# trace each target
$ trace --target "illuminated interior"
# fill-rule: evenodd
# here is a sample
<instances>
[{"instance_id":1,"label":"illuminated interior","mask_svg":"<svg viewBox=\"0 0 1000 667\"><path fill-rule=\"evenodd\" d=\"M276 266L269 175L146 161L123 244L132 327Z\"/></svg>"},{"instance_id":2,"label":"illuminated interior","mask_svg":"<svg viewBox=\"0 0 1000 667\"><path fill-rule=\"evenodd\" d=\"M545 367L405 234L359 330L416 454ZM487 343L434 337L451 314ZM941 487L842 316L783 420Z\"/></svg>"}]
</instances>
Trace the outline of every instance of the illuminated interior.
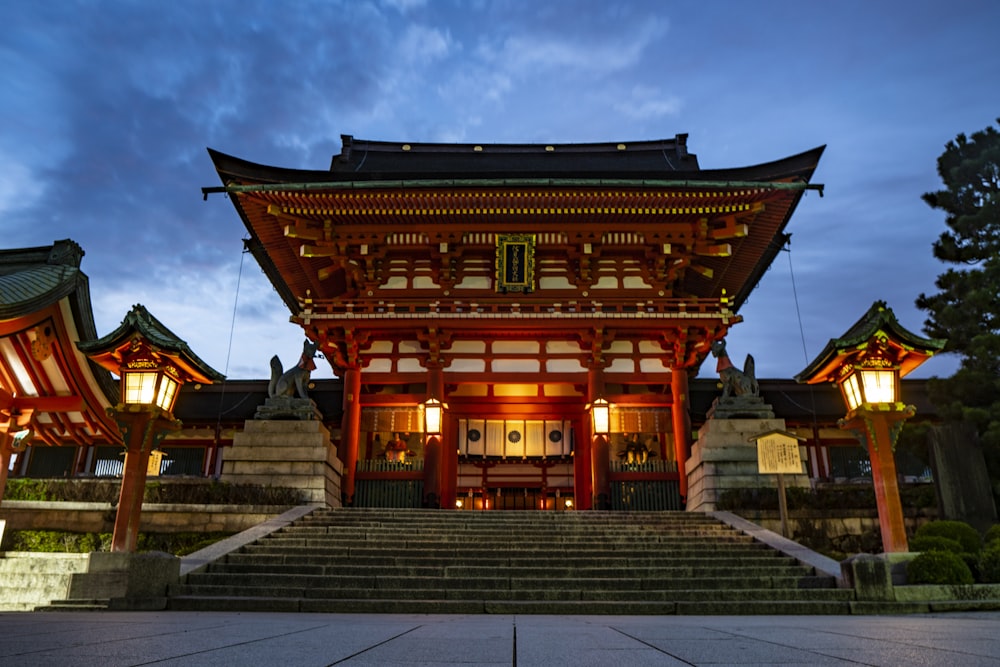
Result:
<instances>
[{"instance_id":1,"label":"illuminated interior","mask_svg":"<svg viewBox=\"0 0 1000 667\"><path fill-rule=\"evenodd\" d=\"M607 435L610 430L610 406L606 399L599 398L594 401L591 409L592 415L594 433L600 435Z\"/></svg>"},{"instance_id":2,"label":"illuminated interior","mask_svg":"<svg viewBox=\"0 0 1000 667\"><path fill-rule=\"evenodd\" d=\"M440 401L431 397L426 402L424 406L425 426L425 433L430 434L440 434L441 432L443 407Z\"/></svg>"},{"instance_id":3,"label":"illuminated interior","mask_svg":"<svg viewBox=\"0 0 1000 667\"><path fill-rule=\"evenodd\" d=\"M896 402L896 392L895 371L891 369L856 369L849 374L840 385L849 410L855 410L863 404L890 404Z\"/></svg>"},{"instance_id":4,"label":"illuminated interior","mask_svg":"<svg viewBox=\"0 0 1000 667\"><path fill-rule=\"evenodd\" d=\"M164 374L154 371L129 371L124 373L124 386L123 401L127 404L138 404L147 405L154 404L164 410L168 411L172 409L178 385L177 381Z\"/></svg>"}]
</instances>

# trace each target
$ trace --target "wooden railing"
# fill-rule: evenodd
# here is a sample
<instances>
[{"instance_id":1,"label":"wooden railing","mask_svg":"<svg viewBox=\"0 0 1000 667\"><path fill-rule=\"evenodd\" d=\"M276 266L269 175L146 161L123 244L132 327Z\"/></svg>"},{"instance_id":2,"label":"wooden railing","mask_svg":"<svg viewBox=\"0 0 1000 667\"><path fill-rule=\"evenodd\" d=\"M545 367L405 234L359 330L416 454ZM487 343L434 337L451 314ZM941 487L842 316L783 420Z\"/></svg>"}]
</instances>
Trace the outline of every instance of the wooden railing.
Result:
<instances>
[{"instance_id":1,"label":"wooden railing","mask_svg":"<svg viewBox=\"0 0 1000 667\"><path fill-rule=\"evenodd\" d=\"M610 465L609 478L611 489L611 508L617 511L661 511L682 509L679 488L679 476L676 462L663 460L652 460L641 464L631 464L621 461L612 461Z\"/></svg>"},{"instance_id":2,"label":"wooden railing","mask_svg":"<svg viewBox=\"0 0 1000 667\"><path fill-rule=\"evenodd\" d=\"M411 508L420 508L423 503L423 476L424 460L420 458L412 458L403 463L378 459L359 460L356 467L354 506L359 507Z\"/></svg>"}]
</instances>

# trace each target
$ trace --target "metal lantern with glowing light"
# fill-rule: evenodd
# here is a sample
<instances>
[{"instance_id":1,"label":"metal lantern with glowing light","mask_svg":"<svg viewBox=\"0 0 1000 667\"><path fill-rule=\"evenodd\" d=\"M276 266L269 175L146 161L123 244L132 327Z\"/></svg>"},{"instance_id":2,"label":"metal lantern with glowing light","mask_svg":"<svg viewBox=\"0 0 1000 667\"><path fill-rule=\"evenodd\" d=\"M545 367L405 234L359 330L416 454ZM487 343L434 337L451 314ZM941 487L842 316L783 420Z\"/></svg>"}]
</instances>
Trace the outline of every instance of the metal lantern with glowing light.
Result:
<instances>
[{"instance_id":1,"label":"metal lantern with glowing light","mask_svg":"<svg viewBox=\"0 0 1000 667\"><path fill-rule=\"evenodd\" d=\"M442 430L443 412L446 406L437 399L432 397L427 399L424 405L425 434L430 435L440 435Z\"/></svg>"},{"instance_id":2,"label":"metal lantern with glowing light","mask_svg":"<svg viewBox=\"0 0 1000 667\"><path fill-rule=\"evenodd\" d=\"M840 428L854 432L866 447L870 457L884 552L908 551L893 451L902 423L914 413L914 408L900 402L899 380L943 348L946 341L919 337L901 326L884 301L878 301L840 338L830 340L822 352L795 378L799 383L815 384L835 381L841 390L848 412L839 423Z\"/></svg>"},{"instance_id":3,"label":"metal lantern with glowing light","mask_svg":"<svg viewBox=\"0 0 1000 667\"><path fill-rule=\"evenodd\" d=\"M120 403L107 411L115 420L125 439L126 456L112 542L112 551L134 551L137 543L142 500L150 455L166 434L180 428L180 422L174 419L172 412L181 386L188 381L208 384L223 380L223 376L199 359L188 346L140 305L135 305L116 330L97 340L78 343L78 348L95 363L120 376Z\"/></svg>"},{"instance_id":4,"label":"metal lantern with glowing light","mask_svg":"<svg viewBox=\"0 0 1000 667\"><path fill-rule=\"evenodd\" d=\"M591 411L593 432L596 435L608 435L610 431L610 406L607 400L603 398L596 398L590 407Z\"/></svg>"}]
</instances>

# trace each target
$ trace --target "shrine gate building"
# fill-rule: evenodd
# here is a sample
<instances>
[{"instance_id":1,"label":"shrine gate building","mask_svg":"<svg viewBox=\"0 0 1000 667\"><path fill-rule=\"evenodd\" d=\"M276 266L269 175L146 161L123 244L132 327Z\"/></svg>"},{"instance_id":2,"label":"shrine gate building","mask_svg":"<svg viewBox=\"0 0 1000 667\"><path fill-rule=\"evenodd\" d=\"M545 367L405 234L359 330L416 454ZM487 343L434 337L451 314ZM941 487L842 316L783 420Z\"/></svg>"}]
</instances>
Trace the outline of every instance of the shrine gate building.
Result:
<instances>
[{"instance_id":1,"label":"shrine gate building","mask_svg":"<svg viewBox=\"0 0 1000 667\"><path fill-rule=\"evenodd\" d=\"M785 227L809 185L823 147L758 166L703 171L687 148L687 134L665 140L590 144L445 144L366 141L347 136L328 170L300 170L257 164L209 150L223 185L206 192L227 192L250 235L248 247L299 324L344 382L338 452L344 463L343 496L346 505L386 504L390 488L415 488L423 505L436 507L545 509L590 508L677 509L687 492L683 467L691 448L688 381L709 353L710 345L742 319L738 311L787 240ZM429 398L447 406L440 436L424 434L422 409ZM611 403L610 433L595 435L589 409L599 398Z\"/></svg>"}]
</instances>

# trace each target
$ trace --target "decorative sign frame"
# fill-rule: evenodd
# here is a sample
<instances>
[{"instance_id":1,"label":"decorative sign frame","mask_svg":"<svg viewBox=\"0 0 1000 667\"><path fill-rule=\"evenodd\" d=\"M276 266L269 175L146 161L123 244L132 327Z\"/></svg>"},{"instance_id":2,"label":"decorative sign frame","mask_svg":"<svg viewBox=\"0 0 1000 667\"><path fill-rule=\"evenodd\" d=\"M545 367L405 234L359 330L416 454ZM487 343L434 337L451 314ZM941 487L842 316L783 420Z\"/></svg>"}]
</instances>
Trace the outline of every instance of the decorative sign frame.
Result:
<instances>
[{"instance_id":1,"label":"decorative sign frame","mask_svg":"<svg viewBox=\"0 0 1000 667\"><path fill-rule=\"evenodd\" d=\"M799 447L799 439L779 432L773 432L756 438L758 461L758 469L760 474L803 474L803 470Z\"/></svg>"},{"instance_id":2,"label":"decorative sign frame","mask_svg":"<svg viewBox=\"0 0 1000 667\"><path fill-rule=\"evenodd\" d=\"M498 234L496 238L496 270L495 283L497 292L521 292L526 293L532 291L534 284L534 271L536 234Z\"/></svg>"}]
</instances>

